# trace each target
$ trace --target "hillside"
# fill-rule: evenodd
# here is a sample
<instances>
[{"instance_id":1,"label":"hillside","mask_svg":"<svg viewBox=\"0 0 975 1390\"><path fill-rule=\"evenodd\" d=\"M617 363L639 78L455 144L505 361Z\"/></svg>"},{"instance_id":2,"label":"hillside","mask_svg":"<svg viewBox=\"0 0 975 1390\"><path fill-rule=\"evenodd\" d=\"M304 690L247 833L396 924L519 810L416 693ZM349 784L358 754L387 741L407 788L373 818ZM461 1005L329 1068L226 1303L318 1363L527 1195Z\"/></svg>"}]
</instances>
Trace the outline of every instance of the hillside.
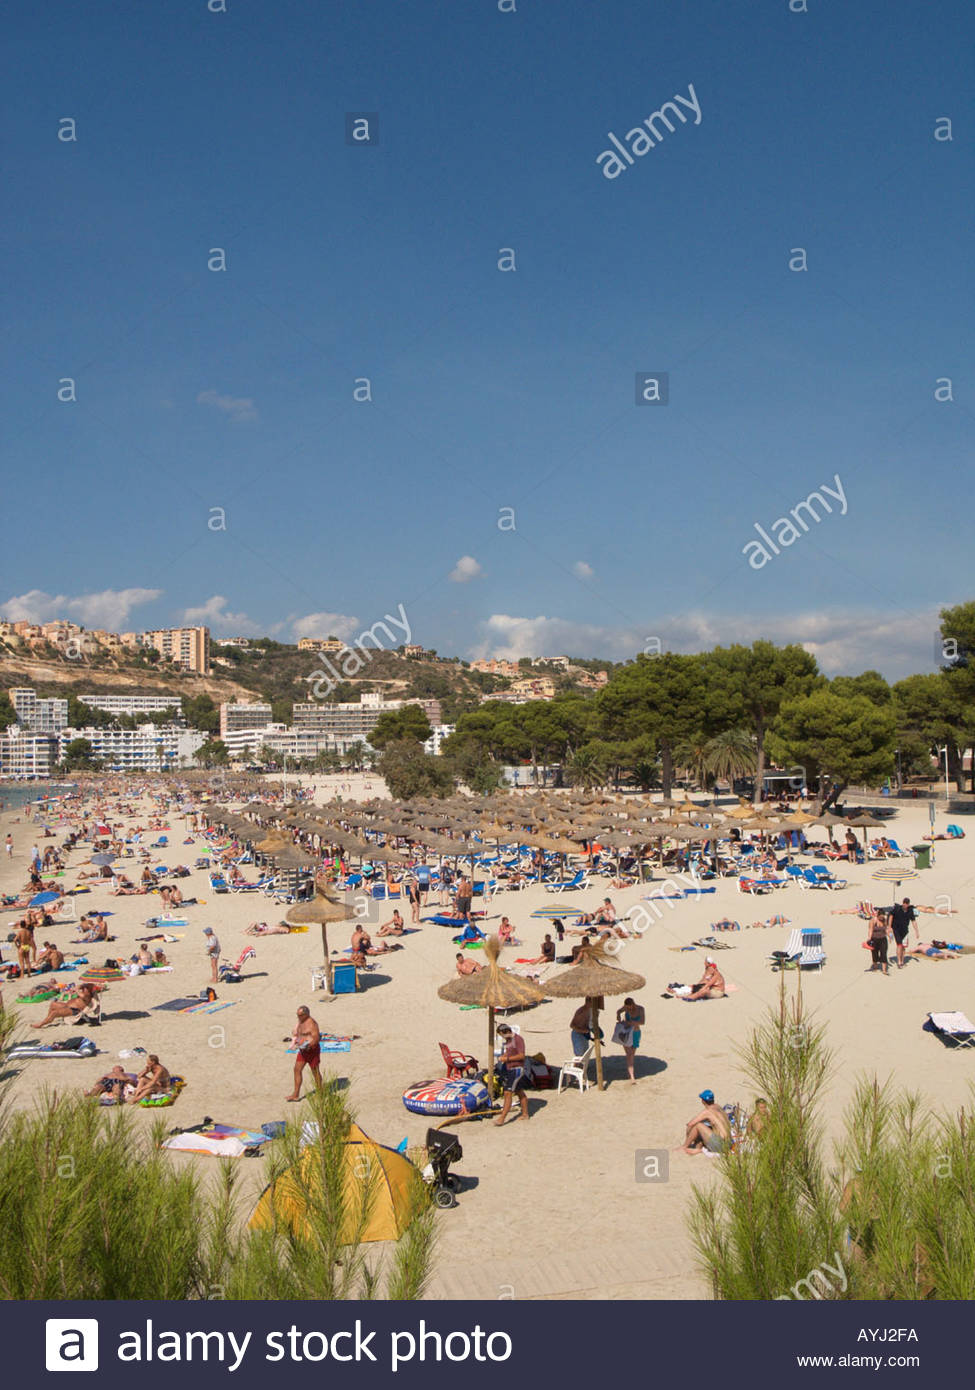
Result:
<instances>
[{"instance_id":1,"label":"hillside","mask_svg":"<svg viewBox=\"0 0 975 1390\"><path fill-rule=\"evenodd\" d=\"M369 650L368 661L361 655L351 661L323 655L264 638L255 640L250 650L214 646L212 673L206 677L184 673L152 656L100 656L70 660L52 648L26 655L0 649L0 691L23 685L34 687L40 696L78 694L96 689L150 693L160 692L186 697L207 696L216 704L230 700L270 702L275 721L291 723L291 704L315 698L356 703L364 691L380 691L386 699L437 698L445 720L451 723L463 711L475 708L483 695L505 690L513 683L506 678L472 670L458 659L406 657L395 651ZM526 664L524 676L551 675L558 693L577 687L587 668L608 663L578 662L567 673L534 670ZM354 670L354 660L361 661L361 668L346 678L342 669Z\"/></svg>"}]
</instances>

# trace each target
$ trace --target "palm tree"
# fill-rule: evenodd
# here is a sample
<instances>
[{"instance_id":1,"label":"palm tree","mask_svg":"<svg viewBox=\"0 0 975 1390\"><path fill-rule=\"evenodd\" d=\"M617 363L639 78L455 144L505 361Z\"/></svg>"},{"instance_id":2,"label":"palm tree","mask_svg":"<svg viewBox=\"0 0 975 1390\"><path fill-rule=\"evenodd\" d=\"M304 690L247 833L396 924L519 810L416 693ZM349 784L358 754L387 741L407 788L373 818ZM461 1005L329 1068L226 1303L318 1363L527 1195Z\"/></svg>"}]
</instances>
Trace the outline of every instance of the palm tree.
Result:
<instances>
[{"instance_id":1,"label":"palm tree","mask_svg":"<svg viewBox=\"0 0 975 1390\"><path fill-rule=\"evenodd\" d=\"M754 736L748 729L739 727L728 730L710 739L704 749L704 764L707 771L715 780L733 781L736 777L755 772L757 767L757 750Z\"/></svg>"},{"instance_id":2,"label":"palm tree","mask_svg":"<svg viewBox=\"0 0 975 1390\"><path fill-rule=\"evenodd\" d=\"M673 756L675 765L683 769L699 787L706 787L709 769L707 763L707 743L699 737L680 744L674 749Z\"/></svg>"},{"instance_id":3,"label":"palm tree","mask_svg":"<svg viewBox=\"0 0 975 1390\"><path fill-rule=\"evenodd\" d=\"M565 773L572 786L582 787L586 791L605 785L607 774L607 768L604 760L599 751L590 747L584 746L571 754L565 765Z\"/></svg>"}]
</instances>

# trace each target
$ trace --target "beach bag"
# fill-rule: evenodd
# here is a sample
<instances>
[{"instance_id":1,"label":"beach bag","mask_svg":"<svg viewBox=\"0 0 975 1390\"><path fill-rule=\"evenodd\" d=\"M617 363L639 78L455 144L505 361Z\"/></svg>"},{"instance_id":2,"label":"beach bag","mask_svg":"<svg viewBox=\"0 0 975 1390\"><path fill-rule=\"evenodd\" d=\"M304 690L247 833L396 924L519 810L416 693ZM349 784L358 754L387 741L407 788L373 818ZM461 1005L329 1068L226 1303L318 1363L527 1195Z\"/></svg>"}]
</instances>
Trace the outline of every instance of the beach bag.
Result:
<instances>
[{"instance_id":1,"label":"beach bag","mask_svg":"<svg viewBox=\"0 0 975 1390\"><path fill-rule=\"evenodd\" d=\"M633 1027L620 1021L616 1023L612 1036L612 1041L625 1047L632 1046Z\"/></svg>"}]
</instances>

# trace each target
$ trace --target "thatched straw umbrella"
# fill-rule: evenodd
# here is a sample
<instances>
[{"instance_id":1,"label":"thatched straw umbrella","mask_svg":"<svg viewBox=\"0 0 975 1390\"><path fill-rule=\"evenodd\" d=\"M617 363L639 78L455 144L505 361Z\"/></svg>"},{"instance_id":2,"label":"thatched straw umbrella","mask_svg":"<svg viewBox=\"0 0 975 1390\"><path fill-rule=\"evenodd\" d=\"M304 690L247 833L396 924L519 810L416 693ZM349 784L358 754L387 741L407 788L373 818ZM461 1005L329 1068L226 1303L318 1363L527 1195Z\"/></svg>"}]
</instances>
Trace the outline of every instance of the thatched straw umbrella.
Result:
<instances>
[{"instance_id":1,"label":"thatched straw umbrella","mask_svg":"<svg viewBox=\"0 0 975 1390\"><path fill-rule=\"evenodd\" d=\"M523 1006L541 1002L545 997L545 992L532 981L510 973L499 966L500 941L493 935L484 944L487 968L470 975L456 977L438 989L438 996L447 1002L486 1007L488 1011L488 1056L487 1071L489 1088L494 1095L493 1064L495 1028L495 1010Z\"/></svg>"},{"instance_id":2,"label":"thatched straw umbrella","mask_svg":"<svg viewBox=\"0 0 975 1390\"><path fill-rule=\"evenodd\" d=\"M332 994L332 971L327 934L327 923L332 922L352 920L354 915L346 904L333 899L320 892L316 892L314 898L305 902L296 903L285 915L285 920L292 925L307 925L320 924L328 990Z\"/></svg>"},{"instance_id":3,"label":"thatched straw umbrella","mask_svg":"<svg viewBox=\"0 0 975 1390\"><path fill-rule=\"evenodd\" d=\"M583 998L590 1004L591 1027L595 1043L597 1085L600 1090L604 1089L601 1046L598 1027L598 1014L604 997L629 994L645 987L645 977L624 971L610 963L610 958L600 944L581 949L575 965L546 981L546 992L554 997Z\"/></svg>"}]
</instances>

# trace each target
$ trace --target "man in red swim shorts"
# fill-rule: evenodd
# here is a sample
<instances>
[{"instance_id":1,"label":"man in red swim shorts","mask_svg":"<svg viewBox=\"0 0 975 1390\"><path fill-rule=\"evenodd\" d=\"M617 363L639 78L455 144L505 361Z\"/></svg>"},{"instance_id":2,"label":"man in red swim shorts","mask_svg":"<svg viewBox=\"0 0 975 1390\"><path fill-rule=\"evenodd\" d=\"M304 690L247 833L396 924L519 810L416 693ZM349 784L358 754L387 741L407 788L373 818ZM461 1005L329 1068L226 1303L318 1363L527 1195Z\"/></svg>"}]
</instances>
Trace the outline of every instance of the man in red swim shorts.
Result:
<instances>
[{"instance_id":1,"label":"man in red swim shorts","mask_svg":"<svg viewBox=\"0 0 975 1390\"><path fill-rule=\"evenodd\" d=\"M285 1099L294 1103L300 1100L302 1073L306 1065L311 1070L316 1086L320 1087L322 1083L320 1072L320 1030L318 1024L311 1016L307 1006L301 1006L297 1011L297 1025L292 1039L293 1045L298 1049L294 1069L294 1091Z\"/></svg>"}]
</instances>

